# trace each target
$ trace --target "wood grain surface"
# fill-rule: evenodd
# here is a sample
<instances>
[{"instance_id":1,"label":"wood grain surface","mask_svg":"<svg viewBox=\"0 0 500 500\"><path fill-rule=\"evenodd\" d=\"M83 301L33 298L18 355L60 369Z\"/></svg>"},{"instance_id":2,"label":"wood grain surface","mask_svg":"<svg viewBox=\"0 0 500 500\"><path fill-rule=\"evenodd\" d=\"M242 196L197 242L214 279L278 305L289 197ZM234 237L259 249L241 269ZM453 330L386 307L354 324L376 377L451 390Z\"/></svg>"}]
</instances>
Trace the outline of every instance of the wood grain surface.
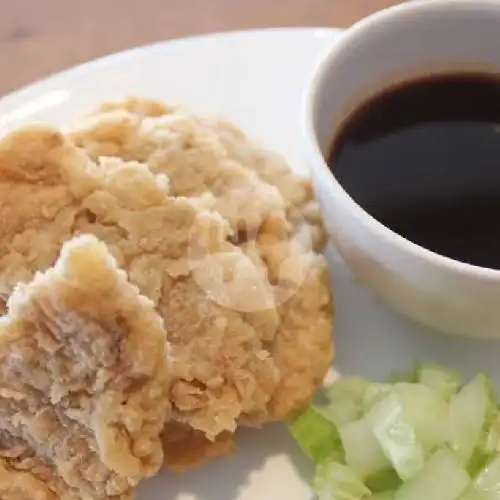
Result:
<instances>
[{"instance_id":1,"label":"wood grain surface","mask_svg":"<svg viewBox=\"0 0 500 500\"><path fill-rule=\"evenodd\" d=\"M106 54L138 45L198 33L280 26L334 26L345 27L369 13L399 2L398 0L0 0L0 96L34 80L68 67Z\"/></svg>"}]
</instances>

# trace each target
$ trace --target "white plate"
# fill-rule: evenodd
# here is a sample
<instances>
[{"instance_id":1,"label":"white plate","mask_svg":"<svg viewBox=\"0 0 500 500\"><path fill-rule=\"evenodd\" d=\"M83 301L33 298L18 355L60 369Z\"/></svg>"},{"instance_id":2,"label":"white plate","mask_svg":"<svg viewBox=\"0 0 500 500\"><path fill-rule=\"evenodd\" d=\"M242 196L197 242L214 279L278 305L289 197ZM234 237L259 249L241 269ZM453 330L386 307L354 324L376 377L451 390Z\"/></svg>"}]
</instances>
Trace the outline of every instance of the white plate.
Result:
<instances>
[{"instance_id":1,"label":"white plate","mask_svg":"<svg viewBox=\"0 0 500 500\"><path fill-rule=\"evenodd\" d=\"M300 101L305 82L321 52L341 34L337 29L283 29L223 34L194 38L140 48L92 62L37 83L0 100L0 131L25 122L42 121L63 124L103 100L133 94L148 96L186 105L198 112L223 114L237 122L251 135L286 155L294 169L303 170L299 117ZM354 280L339 258L330 249L330 259L336 294L336 368L344 373L359 374L382 380L392 371L408 368L415 359L435 361L457 368L467 376L484 369L500 383L499 343L492 341L475 341L450 337L421 328L391 313L366 289ZM287 435L282 425L272 425L261 431L244 430L239 434L237 454L231 459L214 461L198 469L179 475L165 472L140 486L137 500L311 500L312 494L306 483L312 468Z\"/></svg>"}]
</instances>

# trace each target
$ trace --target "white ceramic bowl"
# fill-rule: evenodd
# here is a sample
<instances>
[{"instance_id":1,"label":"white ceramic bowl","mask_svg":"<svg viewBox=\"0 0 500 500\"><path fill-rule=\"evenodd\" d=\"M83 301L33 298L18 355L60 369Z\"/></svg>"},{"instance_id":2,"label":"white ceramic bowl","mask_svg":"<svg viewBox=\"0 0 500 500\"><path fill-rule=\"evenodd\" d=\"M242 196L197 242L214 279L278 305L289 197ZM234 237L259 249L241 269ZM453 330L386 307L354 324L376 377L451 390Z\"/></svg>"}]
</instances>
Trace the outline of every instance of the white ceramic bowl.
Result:
<instances>
[{"instance_id":1,"label":"white ceramic bowl","mask_svg":"<svg viewBox=\"0 0 500 500\"><path fill-rule=\"evenodd\" d=\"M376 291L387 303L400 312L437 329L464 335L482 337L500 337L500 271L473 266L439 255L410 242L382 225L361 208L343 189L329 170L324 158L343 122L353 110L375 93L398 82L433 73L463 70L486 70L500 73L500 0L418 0L393 7L369 17L350 28L339 42L333 45L317 67L307 92L304 113L304 139L306 152L327 226L337 248L357 276Z\"/></svg>"}]
</instances>

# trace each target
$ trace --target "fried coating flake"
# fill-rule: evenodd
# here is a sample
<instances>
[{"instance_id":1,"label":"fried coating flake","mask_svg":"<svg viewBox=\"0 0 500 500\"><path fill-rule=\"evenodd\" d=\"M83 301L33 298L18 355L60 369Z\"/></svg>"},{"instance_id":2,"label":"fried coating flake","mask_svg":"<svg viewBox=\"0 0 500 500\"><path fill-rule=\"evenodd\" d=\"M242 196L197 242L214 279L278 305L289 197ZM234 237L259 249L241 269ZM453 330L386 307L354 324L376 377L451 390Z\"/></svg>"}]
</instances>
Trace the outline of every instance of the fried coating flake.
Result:
<instances>
[{"instance_id":1,"label":"fried coating flake","mask_svg":"<svg viewBox=\"0 0 500 500\"><path fill-rule=\"evenodd\" d=\"M161 465L163 457L160 435L169 412L168 403L167 346L163 322L150 300L140 294L118 267L104 244L92 236L79 236L63 245L60 256L53 268L37 273L31 283L18 285L8 300L8 312L0 321L0 498L7 500L80 500L129 499L139 480L155 473Z\"/></svg>"},{"instance_id":2,"label":"fried coating flake","mask_svg":"<svg viewBox=\"0 0 500 500\"><path fill-rule=\"evenodd\" d=\"M272 286L267 279L266 269L253 262L241 249L230 243L231 228L219 214L211 210L212 196L191 199L169 196L170 181L165 175L155 174L145 165L116 158L104 158L97 164L52 127L26 127L10 134L0 142L0 291L5 299L18 281L27 282L38 269L45 269L53 264L63 243L78 233L93 234L103 241L134 284L153 301L164 320L170 345L170 372L173 379L169 394L174 424L183 424L215 441L220 434L234 432L240 419L267 421L268 407L281 377L272 353L279 322ZM240 290L252 304L251 310L238 310L232 300L233 290ZM245 287L237 284L243 278Z\"/></svg>"}]
</instances>

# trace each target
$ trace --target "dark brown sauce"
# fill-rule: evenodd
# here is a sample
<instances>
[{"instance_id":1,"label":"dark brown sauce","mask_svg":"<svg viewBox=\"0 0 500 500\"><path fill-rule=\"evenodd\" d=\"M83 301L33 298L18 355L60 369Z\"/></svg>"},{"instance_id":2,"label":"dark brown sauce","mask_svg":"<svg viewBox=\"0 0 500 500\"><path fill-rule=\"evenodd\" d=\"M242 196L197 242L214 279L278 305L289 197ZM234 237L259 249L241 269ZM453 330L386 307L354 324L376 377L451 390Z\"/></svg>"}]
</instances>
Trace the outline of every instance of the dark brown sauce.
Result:
<instances>
[{"instance_id":1,"label":"dark brown sauce","mask_svg":"<svg viewBox=\"0 0 500 500\"><path fill-rule=\"evenodd\" d=\"M500 269L500 80L498 76L483 74L448 74L412 81L388 90L365 103L347 120L333 146L328 162L337 179L354 200L385 226L413 242L438 253L461 261L481 266Z\"/></svg>"}]
</instances>

